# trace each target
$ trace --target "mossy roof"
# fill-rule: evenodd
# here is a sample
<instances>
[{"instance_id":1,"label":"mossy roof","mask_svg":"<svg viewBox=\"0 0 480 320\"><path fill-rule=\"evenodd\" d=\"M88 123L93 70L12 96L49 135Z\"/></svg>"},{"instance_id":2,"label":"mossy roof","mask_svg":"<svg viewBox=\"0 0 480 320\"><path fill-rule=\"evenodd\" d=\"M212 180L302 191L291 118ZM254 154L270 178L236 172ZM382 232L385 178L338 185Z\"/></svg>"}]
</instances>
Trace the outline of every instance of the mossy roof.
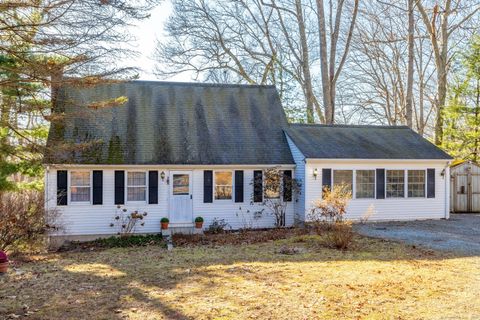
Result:
<instances>
[{"instance_id":1,"label":"mossy roof","mask_svg":"<svg viewBox=\"0 0 480 320\"><path fill-rule=\"evenodd\" d=\"M294 164L283 130L288 124L275 86L232 85L149 81L130 81L128 82L102 84L88 88L77 88L66 85L60 89L56 110L64 112L65 116L52 124L47 144L48 150L45 158L47 163L124 164ZM94 109L87 107L93 103L110 100L122 96L128 97L128 101L124 105Z\"/></svg>"},{"instance_id":2,"label":"mossy roof","mask_svg":"<svg viewBox=\"0 0 480 320\"><path fill-rule=\"evenodd\" d=\"M304 155L306 158L329 159L422 159L452 159L449 155L439 148L406 126L339 125L299 124L292 124L286 131L289 136Z\"/></svg>"}]
</instances>

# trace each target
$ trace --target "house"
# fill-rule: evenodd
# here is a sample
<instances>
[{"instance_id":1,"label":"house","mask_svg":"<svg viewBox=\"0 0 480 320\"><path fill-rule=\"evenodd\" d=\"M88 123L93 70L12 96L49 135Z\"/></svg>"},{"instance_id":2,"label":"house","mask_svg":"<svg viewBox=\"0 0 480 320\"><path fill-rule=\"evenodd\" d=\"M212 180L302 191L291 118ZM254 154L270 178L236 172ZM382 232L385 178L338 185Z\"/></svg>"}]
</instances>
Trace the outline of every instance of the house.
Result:
<instances>
[{"instance_id":1,"label":"house","mask_svg":"<svg viewBox=\"0 0 480 320\"><path fill-rule=\"evenodd\" d=\"M372 220L409 220L449 218L449 178L449 164L451 157L406 126L309 125L299 124L291 124L285 131L296 163L295 177L304 182L298 205L298 212L309 212L312 202L319 198L324 187L335 188L335 185L342 184L350 186L352 198L347 209L347 217L353 220L368 218Z\"/></svg>"},{"instance_id":2,"label":"house","mask_svg":"<svg viewBox=\"0 0 480 320\"><path fill-rule=\"evenodd\" d=\"M466 213L476 213L480 212L480 165L471 161L461 161L450 166L451 178L451 193L450 210L451 212Z\"/></svg>"},{"instance_id":3,"label":"house","mask_svg":"<svg viewBox=\"0 0 480 320\"><path fill-rule=\"evenodd\" d=\"M257 185L266 169L277 168L287 176L293 176L301 183L301 192L294 196L287 194L272 196L286 204L284 225L291 226L298 220L305 220L312 202L322 196L322 187L345 183L351 185L353 196L347 216L357 220L371 207L376 211L372 219L389 220L448 218L448 170L449 156L406 127L334 126L288 124L275 86L186 83L143 81L101 84L90 88L61 87L56 95L56 109L61 117L51 125L45 158L46 209L59 211L62 232L55 235L82 240L115 233L110 224L119 209L149 213L138 233L159 233L161 217L169 217L171 227L179 230L192 228L195 216L204 217L206 228L216 219L224 219L233 230L245 227L263 228L274 226L275 218L268 214L252 217L255 213L262 212L264 195ZM110 102L119 97L129 98L125 105L109 107Z\"/></svg>"}]
</instances>

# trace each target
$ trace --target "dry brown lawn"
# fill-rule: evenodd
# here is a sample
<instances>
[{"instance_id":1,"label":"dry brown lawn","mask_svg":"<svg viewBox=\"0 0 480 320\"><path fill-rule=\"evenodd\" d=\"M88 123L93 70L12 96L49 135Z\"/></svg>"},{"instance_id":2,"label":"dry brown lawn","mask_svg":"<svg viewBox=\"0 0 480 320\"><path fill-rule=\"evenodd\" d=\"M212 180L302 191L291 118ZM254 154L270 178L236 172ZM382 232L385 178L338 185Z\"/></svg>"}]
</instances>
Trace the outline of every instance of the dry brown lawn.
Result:
<instances>
[{"instance_id":1,"label":"dry brown lawn","mask_svg":"<svg viewBox=\"0 0 480 320\"><path fill-rule=\"evenodd\" d=\"M206 245L179 247L170 252L159 246L97 250L85 252L70 252L32 257L30 262L17 263L17 269L0 278L0 319L26 316L30 319L278 319L480 319L480 257L472 257L436 252L392 242L360 237L356 238L354 247L344 252L322 246L318 236L292 235L286 239L241 245ZM281 254L281 247L296 248L297 253L291 255Z\"/></svg>"}]
</instances>

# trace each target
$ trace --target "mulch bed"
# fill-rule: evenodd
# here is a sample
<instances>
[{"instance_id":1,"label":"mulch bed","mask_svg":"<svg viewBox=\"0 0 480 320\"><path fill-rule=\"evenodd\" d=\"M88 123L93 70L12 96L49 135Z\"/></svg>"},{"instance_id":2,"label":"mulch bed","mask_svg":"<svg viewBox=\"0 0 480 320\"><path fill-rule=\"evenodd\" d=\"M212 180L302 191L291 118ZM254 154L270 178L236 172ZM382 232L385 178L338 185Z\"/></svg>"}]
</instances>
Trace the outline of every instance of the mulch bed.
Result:
<instances>
[{"instance_id":1,"label":"mulch bed","mask_svg":"<svg viewBox=\"0 0 480 320\"><path fill-rule=\"evenodd\" d=\"M174 234L172 237L174 247L211 246L252 244L273 241L290 237L308 234L310 231L304 228L277 228L275 229L263 229L232 231L225 231L221 233L214 233L206 232L203 234L194 234L190 235L184 234ZM88 242L71 242L59 248L57 252L76 252L97 251L117 247L134 247L154 245L159 245L166 246L166 240L162 239L161 235L154 235L144 236L132 235L131 238L120 239L114 238L101 239Z\"/></svg>"},{"instance_id":2,"label":"mulch bed","mask_svg":"<svg viewBox=\"0 0 480 320\"><path fill-rule=\"evenodd\" d=\"M204 235L197 234L193 235L173 234L173 244L177 247L200 246L237 245L259 243L284 239L294 236L302 235L310 233L307 229L299 228L280 228L276 229L263 229L234 231L226 231L222 233L214 234L206 232Z\"/></svg>"}]
</instances>

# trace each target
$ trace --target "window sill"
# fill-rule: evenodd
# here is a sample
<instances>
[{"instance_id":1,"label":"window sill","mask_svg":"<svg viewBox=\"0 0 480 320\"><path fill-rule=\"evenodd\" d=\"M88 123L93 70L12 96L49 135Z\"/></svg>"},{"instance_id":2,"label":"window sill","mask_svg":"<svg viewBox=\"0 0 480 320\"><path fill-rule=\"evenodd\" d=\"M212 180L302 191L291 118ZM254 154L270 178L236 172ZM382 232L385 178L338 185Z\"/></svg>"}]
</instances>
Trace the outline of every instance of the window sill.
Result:
<instances>
[{"instance_id":1,"label":"window sill","mask_svg":"<svg viewBox=\"0 0 480 320\"><path fill-rule=\"evenodd\" d=\"M93 204L89 201L74 201L72 202L71 200L71 202L67 204L73 206L80 206L91 205Z\"/></svg>"}]
</instances>

